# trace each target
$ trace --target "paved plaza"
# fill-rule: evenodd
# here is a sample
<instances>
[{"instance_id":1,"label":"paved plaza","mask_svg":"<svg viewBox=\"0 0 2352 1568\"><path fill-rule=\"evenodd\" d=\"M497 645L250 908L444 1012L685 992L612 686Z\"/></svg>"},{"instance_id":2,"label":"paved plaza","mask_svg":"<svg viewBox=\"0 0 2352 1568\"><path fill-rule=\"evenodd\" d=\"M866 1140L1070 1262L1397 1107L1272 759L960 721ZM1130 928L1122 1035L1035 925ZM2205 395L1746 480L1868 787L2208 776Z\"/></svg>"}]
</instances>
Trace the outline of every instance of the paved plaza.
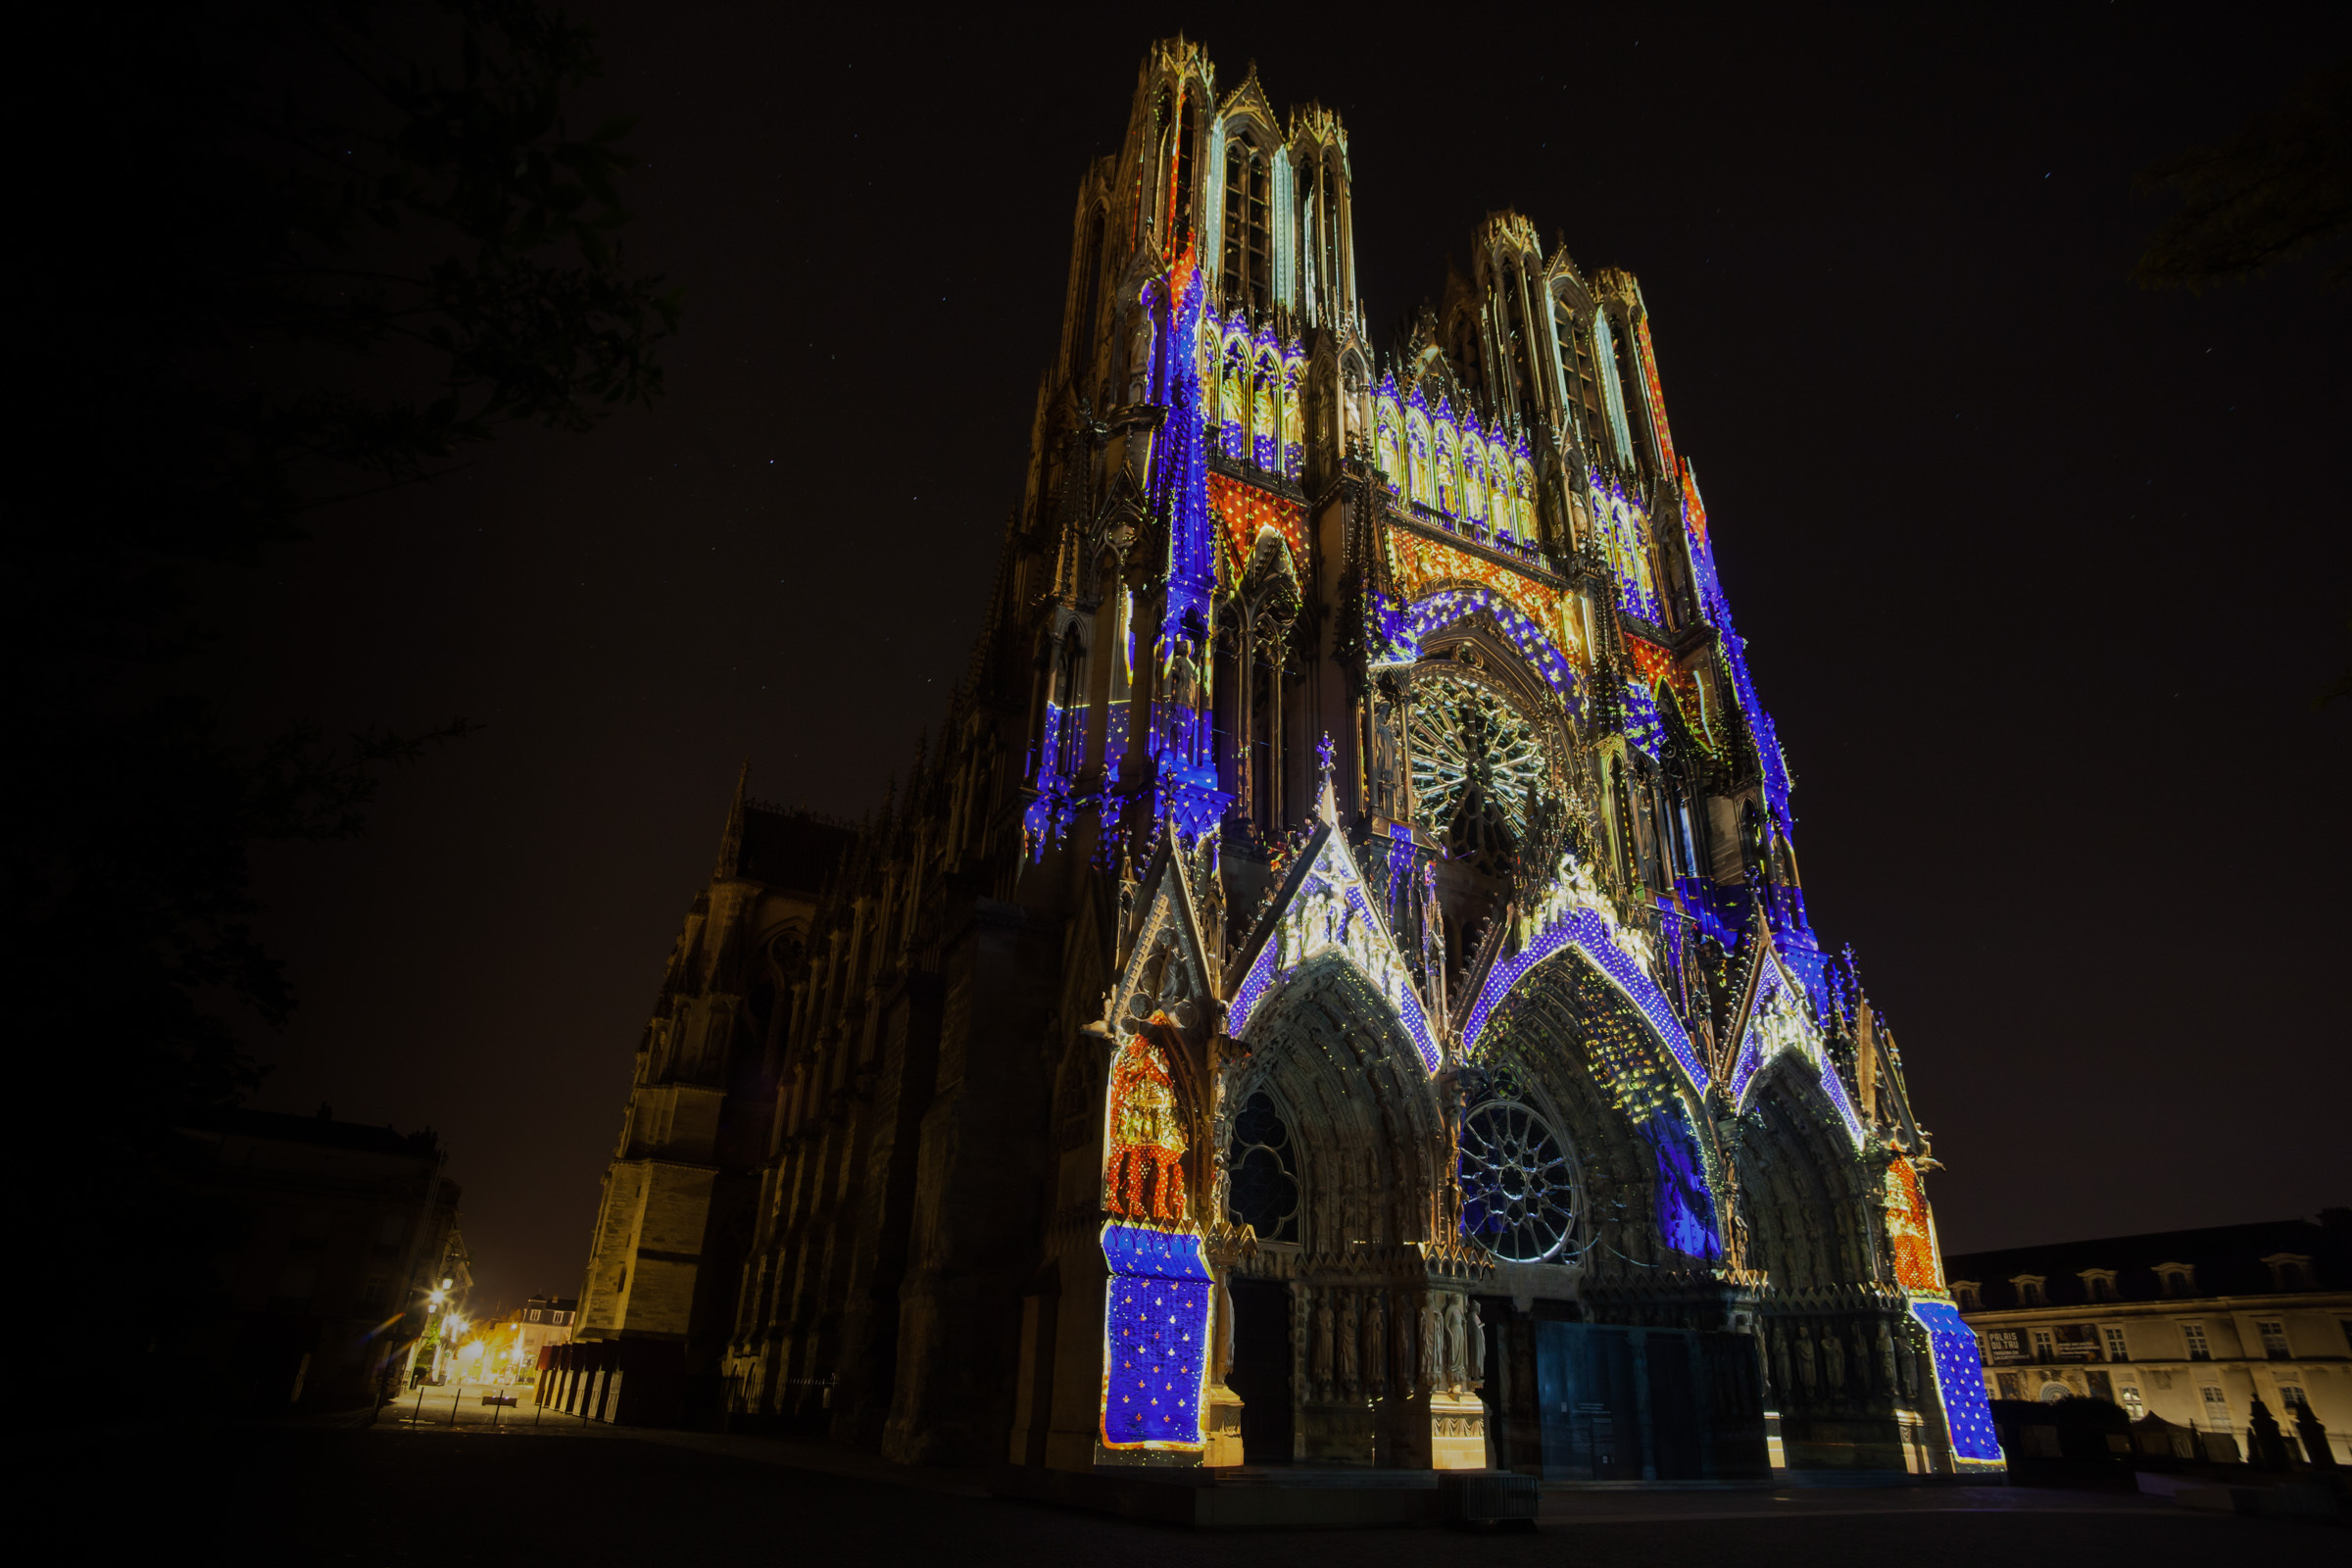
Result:
<instances>
[{"instance_id":1,"label":"paved plaza","mask_svg":"<svg viewBox=\"0 0 2352 1568\"><path fill-rule=\"evenodd\" d=\"M431 1391L417 1418L415 1394L373 1425L123 1432L68 1442L36 1462L36 1492L66 1560L114 1560L135 1550L193 1560L376 1565L535 1561L630 1566L714 1562L1114 1564L1121 1568L1193 1568L1205 1552L1220 1563L1294 1565L1301 1554L1357 1568L1423 1563L1433 1548L1456 1562L1650 1567L1659 1561L1740 1560L1745 1568L1836 1568L1901 1561L1907 1568L2131 1561L2138 1568L2193 1567L2340 1547L2341 1534L2318 1525L2188 1514L2137 1494L1996 1487L1692 1491L1546 1491L1543 1520L1532 1534L1471 1537L1434 1529L1211 1536L993 1499L979 1471L914 1470L786 1439L622 1432L547 1417L534 1429L527 1394L514 1411L462 1404L453 1429L448 1391Z\"/></svg>"}]
</instances>

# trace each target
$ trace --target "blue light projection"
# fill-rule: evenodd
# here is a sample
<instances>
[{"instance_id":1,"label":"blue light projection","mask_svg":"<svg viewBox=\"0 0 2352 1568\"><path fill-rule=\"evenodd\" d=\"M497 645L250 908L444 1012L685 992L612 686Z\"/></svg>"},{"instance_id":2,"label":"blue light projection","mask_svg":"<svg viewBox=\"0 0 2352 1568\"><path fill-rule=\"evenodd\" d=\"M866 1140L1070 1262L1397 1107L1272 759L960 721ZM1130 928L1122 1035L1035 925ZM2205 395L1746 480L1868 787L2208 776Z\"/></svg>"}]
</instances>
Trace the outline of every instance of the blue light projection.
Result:
<instances>
[{"instance_id":1,"label":"blue light projection","mask_svg":"<svg viewBox=\"0 0 2352 1568\"><path fill-rule=\"evenodd\" d=\"M1241 1040L1268 994L1309 960L1330 953L1348 961L1394 1011L1427 1072L1436 1073L1444 1056L1417 989L1342 839L1333 831L1327 835L1309 875L1300 882L1242 978L1228 1006L1226 1031Z\"/></svg>"},{"instance_id":2,"label":"blue light projection","mask_svg":"<svg viewBox=\"0 0 2352 1568\"><path fill-rule=\"evenodd\" d=\"M1622 683L1625 717L1624 731L1628 742L1654 763L1662 760L1665 737L1663 721L1652 690L1638 680L1628 678Z\"/></svg>"},{"instance_id":3,"label":"blue light projection","mask_svg":"<svg viewBox=\"0 0 2352 1568\"><path fill-rule=\"evenodd\" d=\"M1023 836L1033 858L1041 858L1049 846L1062 842L1078 809L1085 804L1073 792L1068 761L1083 753L1086 711L1083 707L1066 711L1059 704L1050 701L1045 706L1044 727L1038 750L1032 760L1032 798L1023 812Z\"/></svg>"},{"instance_id":4,"label":"blue light projection","mask_svg":"<svg viewBox=\"0 0 2352 1568\"><path fill-rule=\"evenodd\" d=\"M1582 717L1582 699L1574 670L1545 631L1503 595L1486 588L1442 589L1401 610L1386 594L1374 594L1373 619L1381 643L1374 662L1387 664L1418 661L1424 638L1479 611L1487 612L1520 654L1566 702L1571 717Z\"/></svg>"},{"instance_id":5,"label":"blue light projection","mask_svg":"<svg viewBox=\"0 0 2352 1568\"><path fill-rule=\"evenodd\" d=\"M1964 1462L1997 1465L2004 1461L1984 1392L1983 1368L1976 1338L1954 1306L1942 1301L1915 1300L1910 1310L1930 1336L1936 1377L1954 1452Z\"/></svg>"},{"instance_id":6,"label":"blue light projection","mask_svg":"<svg viewBox=\"0 0 2352 1568\"><path fill-rule=\"evenodd\" d=\"M1227 1028L1229 1034L1238 1038L1245 1032L1250 1019L1277 978L1278 943L1270 939L1262 946L1234 995L1228 1007Z\"/></svg>"},{"instance_id":7,"label":"blue light projection","mask_svg":"<svg viewBox=\"0 0 2352 1568\"><path fill-rule=\"evenodd\" d=\"M1101 1242L1110 1272L1106 1303L1105 1367L1101 1439L1110 1448L1198 1448L1203 1442L1201 1431L1213 1288L1199 1235L1115 1222L1105 1223Z\"/></svg>"},{"instance_id":8,"label":"blue light projection","mask_svg":"<svg viewBox=\"0 0 2352 1568\"><path fill-rule=\"evenodd\" d=\"M1231 805L1231 797L1219 791L1207 705L1216 559L1207 489L1207 456L1201 428L1201 398L1197 352L1205 284L1190 243L1174 268L1169 287L1170 327L1158 336L1156 376L1161 402L1170 412L1152 474L1155 509L1168 518L1169 546L1165 606L1155 652L1159 671L1149 749L1157 760L1152 827L1172 818L1181 837L1195 838L1214 827Z\"/></svg>"},{"instance_id":9,"label":"blue light projection","mask_svg":"<svg viewBox=\"0 0 2352 1568\"><path fill-rule=\"evenodd\" d=\"M1792 833L1792 820L1788 804L1791 781L1771 715L1762 704L1745 660L1745 643L1735 628L1712 556L1704 510L1692 468L1685 464L1685 528L1697 584L1702 614L1717 629L1721 650L1758 755L1767 799L1784 834Z\"/></svg>"},{"instance_id":10,"label":"blue light projection","mask_svg":"<svg viewBox=\"0 0 2352 1568\"><path fill-rule=\"evenodd\" d=\"M1573 948L1637 1007L1695 1089L1703 1093L1711 1083L1708 1070L1661 988L1640 963L1617 945L1607 920L1591 906L1568 909L1517 954L1493 967L1463 1029L1464 1050L1473 1047L1494 1010L1521 979L1544 961L1565 949Z\"/></svg>"},{"instance_id":11,"label":"blue light projection","mask_svg":"<svg viewBox=\"0 0 2352 1568\"><path fill-rule=\"evenodd\" d=\"M1693 1133L1678 1106L1662 1106L1644 1126L1644 1134L1655 1152L1658 1185L1657 1215L1662 1238L1668 1247L1691 1256L1714 1259L1723 1253L1714 1203L1704 1176L1704 1164Z\"/></svg>"}]
</instances>

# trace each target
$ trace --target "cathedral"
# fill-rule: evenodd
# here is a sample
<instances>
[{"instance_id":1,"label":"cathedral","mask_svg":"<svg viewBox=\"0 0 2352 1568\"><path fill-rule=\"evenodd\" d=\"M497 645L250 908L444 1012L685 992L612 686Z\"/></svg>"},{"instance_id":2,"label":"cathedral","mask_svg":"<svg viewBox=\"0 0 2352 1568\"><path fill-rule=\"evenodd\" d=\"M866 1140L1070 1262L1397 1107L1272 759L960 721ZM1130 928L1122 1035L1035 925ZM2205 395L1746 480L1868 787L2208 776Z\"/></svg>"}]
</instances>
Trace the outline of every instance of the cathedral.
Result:
<instances>
[{"instance_id":1,"label":"cathedral","mask_svg":"<svg viewBox=\"0 0 2352 1568\"><path fill-rule=\"evenodd\" d=\"M1351 157L1339 117L1313 104L1278 115L1253 70L1226 86L1200 46L1177 38L1148 52L1119 151L1089 166L1076 192L1062 330L1039 388L1023 500L1008 519L973 660L903 786L856 830L737 797L645 1036L554 1398L598 1418L813 1432L901 1460L1101 1472L1109 1466L1497 1470L1582 1481L1732 1478L1809 1468L1944 1475L1999 1468L1976 1345L1947 1294L1925 1185L1936 1163L1850 950L1826 950L1806 915L1786 761L1719 576L1695 469L1671 436L1653 327L1636 277L1544 250L1530 218L1491 214L1439 300L1376 344L1357 289Z\"/></svg>"}]
</instances>

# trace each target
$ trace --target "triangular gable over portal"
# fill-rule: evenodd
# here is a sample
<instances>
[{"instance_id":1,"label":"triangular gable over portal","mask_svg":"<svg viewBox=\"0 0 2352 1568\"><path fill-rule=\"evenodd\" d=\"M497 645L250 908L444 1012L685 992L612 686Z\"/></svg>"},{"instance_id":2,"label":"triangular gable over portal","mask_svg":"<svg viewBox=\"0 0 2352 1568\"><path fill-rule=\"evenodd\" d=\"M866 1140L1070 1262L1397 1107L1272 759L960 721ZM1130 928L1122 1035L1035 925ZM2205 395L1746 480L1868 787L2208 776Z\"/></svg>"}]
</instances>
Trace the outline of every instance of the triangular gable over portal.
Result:
<instances>
[{"instance_id":1,"label":"triangular gable over portal","mask_svg":"<svg viewBox=\"0 0 2352 1568\"><path fill-rule=\"evenodd\" d=\"M1228 1001L1227 1033L1243 1039L1261 1005L1286 977L1309 959L1335 953L1358 970L1395 1011L1428 1072L1437 1073L1445 1054L1427 1008L1374 898L1337 827L1330 784L1326 778L1321 822L1304 845L1244 949L1235 971L1241 976Z\"/></svg>"},{"instance_id":2,"label":"triangular gable over portal","mask_svg":"<svg viewBox=\"0 0 2352 1568\"><path fill-rule=\"evenodd\" d=\"M1534 970L1565 949L1573 948L1622 996L1638 1009L1696 1092L1703 1094L1712 1080L1707 1065L1653 975L1645 938L1623 928L1586 868L1575 864L1573 876L1556 885L1549 900L1530 919L1535 931L1518 953L1494 964L1484 975L1464 1022L1462 1038L1465 1049L1473 1045L1511 991Z\"/></svg>"},{"instance_id":3,"label":"triangular gable over portal","mask_svg":"<svg viewBox=\"0 0 2352 1568\"><path fill-rule=\"evenodd\" d=\"M1823 1092L1836 1110L1855 1151L1866 1145L1865 1128L1806 1008L1807 991L1780 956L1767 924L1759 921L1752 938L1756 945L1740 1008L1736 1012L1732 1038L1737 1042L1728 1089L1735 1105L1743 1109L1763 1069L1781 1055L1797 1055L1812 1068Z\"/></svg>"},{"instance_id":4,"label":"triangular gable over portal","mask_svg":"<svg viewBox=\"0 0 2352 1568\"><path fill-rule=\"evenodd\" d=\"M1164 833L1146 870L1143 885L1148 902L1117 978L1106 997L1102 1028L1115 1041L1132 1018L1148 1018L1168 990L1163 970L1155 990L1147 995L1143 988L1160 949L1167 947L1180 956L1188 972L1188 993L1204 1006L1218 996L1218 973L1203 939L1188 876L1173 846L1176 834ZM1202 1018L1173 1018L1187 1032ZM1140 1015L1134 1012L1139 997L1145 1004Z\"/></svg>"}]
</instances>

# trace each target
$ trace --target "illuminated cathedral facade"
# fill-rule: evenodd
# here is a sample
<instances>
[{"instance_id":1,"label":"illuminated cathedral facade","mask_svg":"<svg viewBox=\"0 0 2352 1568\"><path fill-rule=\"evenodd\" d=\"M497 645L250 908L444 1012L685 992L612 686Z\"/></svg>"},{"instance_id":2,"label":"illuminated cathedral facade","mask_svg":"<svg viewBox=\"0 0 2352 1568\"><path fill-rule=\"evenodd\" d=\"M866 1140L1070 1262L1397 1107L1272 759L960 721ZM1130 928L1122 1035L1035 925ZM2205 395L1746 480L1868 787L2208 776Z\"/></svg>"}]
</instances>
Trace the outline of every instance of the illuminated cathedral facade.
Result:
<instances>
[{"instance_id":1,"label":"illuminated cathedral facade","mask_svg":"<svg viewBox=\"0 0 2352 1568\"><path fill-rule=\"evenodd\" d=\"M1998 1467L1975 1346L1946 1294L1900 1054L1844 952L1826 951L1806 916L1785 761L1714 562L1697 476L1671 435L1651 320L1636 278L1544 251L1528 218L1491 215L1441 302L1379 347L1355 285L1352 169L1341 121L1318 106L1277 115L1254 74L1222 87L1204 51L1180 38L1149 52L1121 146L1079 184L1064 316L973 664L910 782L808 889L747 887L744 856L727 858L688 935L735 967L688 1000L709 1121L736 1137L666 1151L661 1128L624 1133L623 1160L690 1166L740 1197L649 1218L601 1220L580 1315L583 1341L667 1345L665 1367L736 1420L826 1434L905 1459L1027 1465L1493 1467L1586 1480L1737 1477L1783 1466L1950 1473ZM660 1102L680 1029L658 1018L631 1103Z\"/></svg>"}]
</instances>

